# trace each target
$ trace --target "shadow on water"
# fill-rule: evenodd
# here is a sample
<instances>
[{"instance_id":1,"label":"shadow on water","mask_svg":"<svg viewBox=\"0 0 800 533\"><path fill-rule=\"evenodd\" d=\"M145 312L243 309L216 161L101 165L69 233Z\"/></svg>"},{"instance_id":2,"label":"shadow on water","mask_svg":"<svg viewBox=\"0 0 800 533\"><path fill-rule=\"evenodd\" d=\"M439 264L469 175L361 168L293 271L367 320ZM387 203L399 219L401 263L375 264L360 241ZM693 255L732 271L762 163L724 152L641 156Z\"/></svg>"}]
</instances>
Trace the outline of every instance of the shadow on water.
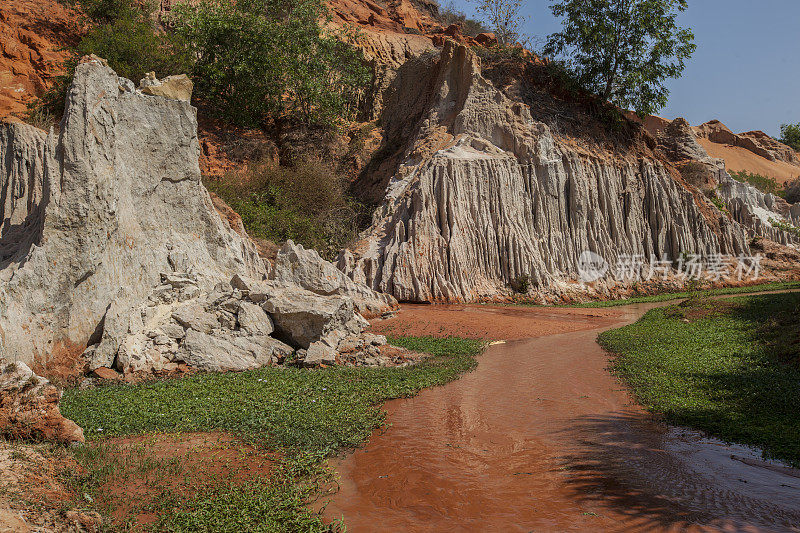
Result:
<instances>
[{"instance_id":1,"label":"shadow on water","mask_svg":"<svg viewBox=\"0 0 800 533\"><path fill-rule=\"evenodd\" d=\"M643 364L669 367L673 382L662 382L657 371L646 370L645 379L652 382L660 395L668 398L672 386L678 387L678 392L686 401L660 400L667 421L700 428L726 440L756 446L764 450L764 457L780 459L800 467L800 395L797 387L800 382L800 293L755 296L723 302L701 302L699 310L710 314L685 325L676 318L667 322L663 332L656 332L654 338L641 341L647 353L656 354L637 363L641 369ZM664 359L659 350L666 350L677 362ZM669 315L669 309L654 312Z\"/></svg>"},{"instance_id":2,"label":"shadow on water","mask_svg":"<svg viewBox=\"0 0 800 533\"><path fill-rule=\"evenodd\" d=\"M566 482L574 497L582 506L601 504L625 517L621 522L619 531L704 529L741 530L745 528L780 531L798 531L800 524L800 479L745 464L733 459L731 455L758 457L753 451L740 446L729 446L693 431L664 425L635 414L620 413L612 416L580 418L564 434L575 439L575 447L563 456Z\"/></svg>"}]
</instances>

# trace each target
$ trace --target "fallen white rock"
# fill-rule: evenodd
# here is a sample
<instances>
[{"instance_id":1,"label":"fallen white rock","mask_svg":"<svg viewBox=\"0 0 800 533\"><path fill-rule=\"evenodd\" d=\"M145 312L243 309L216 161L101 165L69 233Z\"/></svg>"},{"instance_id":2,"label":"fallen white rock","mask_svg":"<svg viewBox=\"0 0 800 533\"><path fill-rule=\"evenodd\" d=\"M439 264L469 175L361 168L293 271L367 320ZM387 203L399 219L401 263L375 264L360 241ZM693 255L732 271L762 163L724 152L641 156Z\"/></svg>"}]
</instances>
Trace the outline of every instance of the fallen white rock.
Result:
<instances>
[{"instance_id":1,"label":"fallen white rock","mask_svg":"<svg viewBox=\"0 0 800 533\"><path fill-rule=\"evenodd\" d=\"M258 256L255 245L220 217L200 179L196 110L188 103L191 87L186 77L172 77L159 81L150 75L138 90L131 81L119 77L100 58L86 57L76 69L60 132L46 133L24 124L0 124L0 359L15 360L48 368L57 363L75 373L86 363L89 371L114 367L125 373L169 371L184 363L206 370L244 370L280 361L340 327L348 333L360 333L367 324L357 308L380 314L393 310L397 301L351 281L314 253L287 242L274 269Z\"/></svg>"}]
</instances>

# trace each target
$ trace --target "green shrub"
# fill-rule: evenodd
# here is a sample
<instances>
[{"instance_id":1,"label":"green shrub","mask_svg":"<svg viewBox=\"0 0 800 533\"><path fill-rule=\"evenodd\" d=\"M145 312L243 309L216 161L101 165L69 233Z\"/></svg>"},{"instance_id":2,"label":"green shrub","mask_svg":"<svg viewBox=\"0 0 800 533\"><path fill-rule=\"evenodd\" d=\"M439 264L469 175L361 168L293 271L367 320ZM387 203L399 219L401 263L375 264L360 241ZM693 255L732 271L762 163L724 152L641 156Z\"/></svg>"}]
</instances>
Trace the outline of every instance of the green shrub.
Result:
<instances>
[{"instance_id":1,"label":"green shrub","mask_svg":"<svg viewBox=\"0 0 800 533\"><path fill-rule=\"evenodd\" d=\"M800 123L796 124L783 124L781 127L781 142L791 147L796 151L800 151Z\"/></svg>"},{"instance_id":2,"label":"green shrub","mask_svg":"<svg viewBox=\"0 0 800 533\"><path fill-rule=\"evenodd\" d=\"M243 126L263 125L268 121L282 121L290 118L306 123L333 124L340 118L353 116L371 76L361 53L343 41L357 37L353 35L337 35L322 27L329 14L322 0L210 0L196 7L180 6L174 10L176 31L188 41L197 60L193 70L198 95L223 117Z\"/></svg>"},{"instance_id":3,"label":"green shrub","mask_svg":"<svg viewBox=\"0 0 800 533\"><path fill-rule=\"evenodd\" d=\"M762 192L766 193L770 193L776 196L785 197L785 190L775 179L770 177L745 171L733 171L729 173L733 178L739 181L750 184Z\"/></svg>"},{"instance_id":4,"label":"green shrub","mask_svg":"<svg viewBox=\"0 0 800 533\"><path fill-rule=\"evenodd\" d=\"M107 60L110 66L121 76L137 82L147 73L153 71L159 77L188 71L191 67L191 57L181 38L173 34L161 34L156 32L151 22L140 15L122 18L109 23L97 26L88 32L75 49L77 56L94 54Z\"/></svg>"},{"instance_id":5,"label":"green shrub","mask_svg":"<svg viewBox=\"0 0 800 533\"><path fill-rule=\"evenodd\" d=\"M290 239L306 247L318 250L324 257L331 259L350 241L356 237L363 221L366 217L366 209L346 194L346 180L329 165L314 159L298 159L293 166L278 167L272 164L256 164L243 175L229 174L220 179L209 179L206 184L209 189L219 195L241 216L246 229L253 236L278 242Z\"/></svg>"},{"instance_id":6,"label":"green shrub","mask_svg":"<svg viewBox=\"0 0 800 533\"><path fill-rule=\"evenodd\" d=\"M143 8L150 14L156 6L152 0L134 4L133 0L62 0L62 3L72 7L79 7L81 12L91 21L102 24L111 23L123 19L137 17Z\"/></svg>"},{"instance_id":7,"label":"green shrub","mask_svg":"<svg viewBox=\"0 0 800 533\"><path fill-rule=\"evenodd\" d=\"M528 294L530 287L530 276L527 274L523 274L518 276L511 280L509 284L512 290L517 293L522 294Z\"/></svg>"},{"instance_id":8,"label":"green shrub","mask_svg":"<svg viewBox=\"0 0 800 533\"><path fill-rule=\"evenodd\" d=\"M62 66L64 75L57 77L50 90L43 95L34 107L59 117L63 114L65 100L79 57L94 54L107 60L109 65L121 76L137 82L152 70L159 77L189 71L193 62L189 49L180 36L158 31L149 17L150 9L140 10L129 0L86 0L78 4L95 23L72 50L72 55Z\"/></svg>"},{"instance_id":9,"label":"green shrub","mask_svg":"<svg viewBox=\"0 0 800 533\"><path fill-rule=\"evenodd\" d=\"M157 76L186 72L192 74L197 99L225 120L245 126L257 126L272 122L290 121L331 125L340 119L354 116L372 76L361 55L350 43L359 36L343 31L336 33L322 28L329 14L322 0L208 0L196 6L181 5L173 10L174 31L162 32L151 19L153 4L146 2L141 5L130 0L76 0L94 25L73 50L74 55L65 65L66 78L60 79L40 103L50 112L60 116L77 58L92 53L105 58L117 73L136 82L148 72L154 71Z\"/></svg>"}]
</instances>

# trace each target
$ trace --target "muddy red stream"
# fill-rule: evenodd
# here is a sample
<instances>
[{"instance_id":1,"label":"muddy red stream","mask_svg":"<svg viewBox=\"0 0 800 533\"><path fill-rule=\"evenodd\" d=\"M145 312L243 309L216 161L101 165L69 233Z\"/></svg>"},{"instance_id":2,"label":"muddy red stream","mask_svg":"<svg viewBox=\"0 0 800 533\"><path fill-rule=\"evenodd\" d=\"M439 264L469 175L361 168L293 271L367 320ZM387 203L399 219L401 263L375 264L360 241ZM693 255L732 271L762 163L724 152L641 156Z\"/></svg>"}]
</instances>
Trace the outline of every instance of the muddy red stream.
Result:
<instances>
[{"instance_id":1,"label":"muddy red stream","mask_svg":"<svg viewBox=\"0 0 800 533\"><path fill-rule=\"evenodd\" d=\"M479 359L477 370L443 387L426 390L414 398L387 403L389 427L372 437L367 446L332 462L341 477L341 489L325 512L327 519L344 518L348 532L520 531L800 531L800 479L765 467L757 453L742 447L727 446L696 433L661 425L634 403L622 385L607 372L608 356L595 342L599 331L637 320L651 305L601 310L505 309L457 307L411 307L392 322L375 324L377 329L398 333L427 313L423 328L439 328L445 332L475 332L478 324L496 324L500 332L535 337L491 345ZM507 323L519 319L525 327L517 331ZM734 455L754 460L750 464L730 458Z\"/></svg>"}]
</instances>

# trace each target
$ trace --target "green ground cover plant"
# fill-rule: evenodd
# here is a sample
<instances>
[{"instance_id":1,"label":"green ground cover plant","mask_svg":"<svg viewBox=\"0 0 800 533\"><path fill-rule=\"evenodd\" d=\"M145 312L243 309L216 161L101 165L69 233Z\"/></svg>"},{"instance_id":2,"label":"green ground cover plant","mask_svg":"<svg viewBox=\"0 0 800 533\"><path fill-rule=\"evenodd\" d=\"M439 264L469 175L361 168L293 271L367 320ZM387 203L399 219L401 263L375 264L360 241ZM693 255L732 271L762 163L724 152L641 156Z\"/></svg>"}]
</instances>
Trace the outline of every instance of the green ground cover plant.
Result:
<instances>
[{"instance_id":1,"label":"green ground cover plant","mask_svg":"<svg viewBox=\"0 0 800 533\"><path fill-rule=\"evenodd\" d=\"M781 459L795 466L800 465L800 345L800 294L785 294L752 296L713 302L705 298L694 298L689 303L651 310L637 323L601 334L598 342L615 356L611 369L631 387L639 401L651 411L662 414L667 422L697 428L723 440L759 447L767 458Z\"/></svg>"},{"instance_id":2,"label":"green ground cover plant","mask_svg":"<svg viewBox=\"0 0 800 533\"><path fill-rule=\"evenodd\" d=\"M726 287L714 289L700 290L690 290L675 292L669 292L651 295L645 295L623 299L598 301L575 304L569 307L580 307L597 308L614 307L640 303L659 302L664 302L692 297L697 295L704 296L714 296L744 294L757 292L774 291L782 291L800 289L800 282L790 281L788 282L773 282L740 287Z\"/></svg>"},{"instance_id":3,"label":"green ground cover plant","mask_svg":"<svg viewBox=\"0 0 800 533\"><path fill-rule=\"evenodd\" d=\"M278 166L270 163L254 164L243 174L229 173L219 178L212 177L203 181L207 188L218 195L240 215L246 229L251 236L276 242L281 242L291 239L307 248L315 249L327 259L331 260L351 241L357 237L359 231L369 218L369 210L351 197L347 192L348 183L345 177L329 164L315 159L300 159L290 166Z\"/></svg>"},{"instance_id":4,"label":"green ground cover plant","mask_svg":"<svg viewBox=\"0 0 800 533\"><path fill-rule=\"evenodd\" d=\"M239 436L243 442L262 450L278 451L281 458L270 478L195 487L191 499L172 493L167 486L158 499L161 519L157 531L321 531L326 529L318 514L309 512L308 506L334 478L323 459L336 452L359 446L385 421L381 403L392 398L413 396L423 388L445 384L476 367L475 356L482 351L484 342L459 338L403 337L389 339L394 344L432 355L420 364L403 368L355 368L337 367L319 370L295 368L267 368L241 373L203 373L180 379L157 380L131 385L110 385L84 390L72 389L65 392L61 411L84 428L90 445L73 453L88 473L76 481L78 493L97 494L109 476L120 474L101 442L110 437L147 434L221 431ZM157 470L168 471L167 464Z\"/></svg>"},{"instance_id":5,"label":"green ground cover plant","mask_svg":"<svg viewBox=\"0 0 800 533\"><path fill-rule=\"evenodd\" d=\"M615 307L635 304L657 302L666 302L674 300L680 300L692 297L701 297L744 294L759 292L776 292L800 289L800 281L786 281L784 282L773 282L737 287L724 287L713 289L688 288L684 291L664 292L653 294L645 294L622 299L602 300L577 303L560 306L564 307L593 308L602 308ZM540 306L543 304L528 302L523 300L508 305L523 306Z\"/></svg>"}]
</instances>

